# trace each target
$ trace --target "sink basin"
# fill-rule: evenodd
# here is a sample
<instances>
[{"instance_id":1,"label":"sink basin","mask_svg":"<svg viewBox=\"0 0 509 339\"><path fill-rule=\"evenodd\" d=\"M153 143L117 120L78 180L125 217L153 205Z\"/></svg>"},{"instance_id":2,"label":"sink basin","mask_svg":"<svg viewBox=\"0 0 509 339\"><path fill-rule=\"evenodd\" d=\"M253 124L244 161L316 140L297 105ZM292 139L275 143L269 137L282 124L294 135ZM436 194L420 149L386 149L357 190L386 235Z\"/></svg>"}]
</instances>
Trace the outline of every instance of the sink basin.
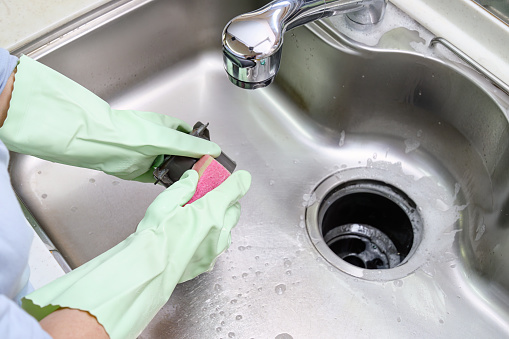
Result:
<instances>
[{"instance_id":1,"label":"sink basin","mask_svg":"<svg viewBox=\"0 0 509 339\"><path fill-rule=\"evenodd\" d=\"M178 117L192 124L197 121L209 122L211 137L241 168L252 172L252 188L242 201L242 218L232 234L232 244L212 271L178 286L171 298L139 338L256 338L421 337L493 338L509 336L509 233L509 138L506 96L463 66L413 53L375 49L356 45L336 32L326 21L291 30L285 37L281 69L272 86L251 92L231 85L223 69L220 42L221 28L235 15L260 7L259 1L147 2L78 38L41 55L39 60L84 85L119 109L150 110ZM25 155L13 154L10 169L14 188L30 213L73 269L115 245L131 234L162 187L123 180L94 171L56 164ZM381 270L379 261L365 257L392 250L397 259ZM361 240L373 248L356 250ZM348 246L338 250L335 246L346 241ZM375 237L380 231L388 236Z\"/></svg>"}]
</instances>

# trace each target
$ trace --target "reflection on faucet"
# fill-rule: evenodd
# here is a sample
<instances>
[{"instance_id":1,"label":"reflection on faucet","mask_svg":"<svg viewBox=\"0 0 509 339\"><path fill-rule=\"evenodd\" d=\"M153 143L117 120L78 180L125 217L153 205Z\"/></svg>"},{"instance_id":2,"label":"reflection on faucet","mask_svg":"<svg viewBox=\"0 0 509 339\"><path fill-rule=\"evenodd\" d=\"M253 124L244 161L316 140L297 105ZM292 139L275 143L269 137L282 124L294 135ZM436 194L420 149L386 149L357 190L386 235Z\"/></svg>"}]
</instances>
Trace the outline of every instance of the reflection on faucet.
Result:
<instances>
[{"instance_id":1,"label":"reflection on faucet","mask_svg":"<svg viewBox=\"0 0 509 339\"><path fill-rule=\"evenodd\" d=\"M346 14L349 20L359 25L373 25L381 21L387 4L387 0L275 0L257 10L237 16L226 25L222 37L224 66L231 82L242 88L251 89L266 87L272 82L279 68L284 33L289 30L312 21L340 14Z\"/></svg>"}]
</instances>

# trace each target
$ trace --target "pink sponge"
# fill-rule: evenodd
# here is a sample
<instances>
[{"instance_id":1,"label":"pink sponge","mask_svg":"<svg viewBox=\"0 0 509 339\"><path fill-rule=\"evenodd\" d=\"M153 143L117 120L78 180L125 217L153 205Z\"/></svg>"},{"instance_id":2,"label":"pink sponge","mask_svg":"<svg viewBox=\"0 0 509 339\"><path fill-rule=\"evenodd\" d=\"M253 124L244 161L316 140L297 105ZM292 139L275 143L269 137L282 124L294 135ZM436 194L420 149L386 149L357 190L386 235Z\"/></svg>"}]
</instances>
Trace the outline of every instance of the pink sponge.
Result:
<instances>
[{"instance_id":1,"label":"pink sponge","mask_svg":"<svg viewBox=\"0 0 509 339\"><path fill-rule=\"evenodd\" d=\"M218 186L225 180L230 176L230 172L212 157L209 155L205 155L197 162L195 164L192 169L197 171L199 175L199 179L197 184L197 188L193 197L189 200L188 204L193 202L202 197L207 193L212 190Z\"/></svg>"}]
</instances>

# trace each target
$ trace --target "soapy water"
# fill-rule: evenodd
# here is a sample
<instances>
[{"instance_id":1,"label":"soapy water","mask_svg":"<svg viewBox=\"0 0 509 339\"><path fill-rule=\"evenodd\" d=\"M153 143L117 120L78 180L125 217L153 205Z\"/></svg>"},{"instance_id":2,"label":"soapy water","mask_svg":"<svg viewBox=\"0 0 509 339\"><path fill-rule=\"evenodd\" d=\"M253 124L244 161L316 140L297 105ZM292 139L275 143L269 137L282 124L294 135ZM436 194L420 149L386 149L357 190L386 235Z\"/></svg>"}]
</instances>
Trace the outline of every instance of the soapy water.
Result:
<instances>
[{"instance_id":1,"label":"soapy water","mask_svg":"<svg viewBox=\"0 0 509 339\"><path fill-rule=\"evenodd\" d=\"M407 139L404 141L405 145L405 153L409 153L419 148L420 144L421 143L417 140L413 139Z\"/></svg>"},{"instance_id":2,"label":"soapy water","mask_svg":"<svg viewBox=\"0 0 509 339\"><path fill-rule=\"evenodd\" d=\"M369 46L387 49L406 50L415 51L427 55L432 55L432 50L428 48L428 43L435 36L425 29L417 22L405 13L389 2L383 19L380 23L365 30L360 30L353 27L345 15L334 16L328 19L335 29L343 34L356 41Z\"/></svg>"}]
</instances>

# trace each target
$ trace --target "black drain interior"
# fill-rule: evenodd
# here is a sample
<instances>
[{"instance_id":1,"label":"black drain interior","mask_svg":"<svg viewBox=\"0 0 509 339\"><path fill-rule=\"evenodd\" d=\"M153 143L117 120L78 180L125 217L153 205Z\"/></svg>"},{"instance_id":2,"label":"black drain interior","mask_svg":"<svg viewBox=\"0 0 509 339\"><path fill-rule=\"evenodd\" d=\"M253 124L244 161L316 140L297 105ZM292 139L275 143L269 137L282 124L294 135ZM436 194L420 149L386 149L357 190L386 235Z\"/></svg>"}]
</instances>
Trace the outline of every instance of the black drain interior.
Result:
<instances>
[{"instance_id":1,"label":"black drain interior","mask_svg":"<svg viewBox=\"0 0 509 339\"><path fill-rule=\"evenodd\" d=\"M367 180L349 182L339 186L326 196L321 205L319 213L319 226L325 242L334 253L342 259L351 264L366 269L388 269L398 266L411 252L414 242L414 232L420 227L415 227L414 223L420 223L420 218L416 211L416 205L407 195L397 188L378 181Z\"/></svg>"}]
</instances>

